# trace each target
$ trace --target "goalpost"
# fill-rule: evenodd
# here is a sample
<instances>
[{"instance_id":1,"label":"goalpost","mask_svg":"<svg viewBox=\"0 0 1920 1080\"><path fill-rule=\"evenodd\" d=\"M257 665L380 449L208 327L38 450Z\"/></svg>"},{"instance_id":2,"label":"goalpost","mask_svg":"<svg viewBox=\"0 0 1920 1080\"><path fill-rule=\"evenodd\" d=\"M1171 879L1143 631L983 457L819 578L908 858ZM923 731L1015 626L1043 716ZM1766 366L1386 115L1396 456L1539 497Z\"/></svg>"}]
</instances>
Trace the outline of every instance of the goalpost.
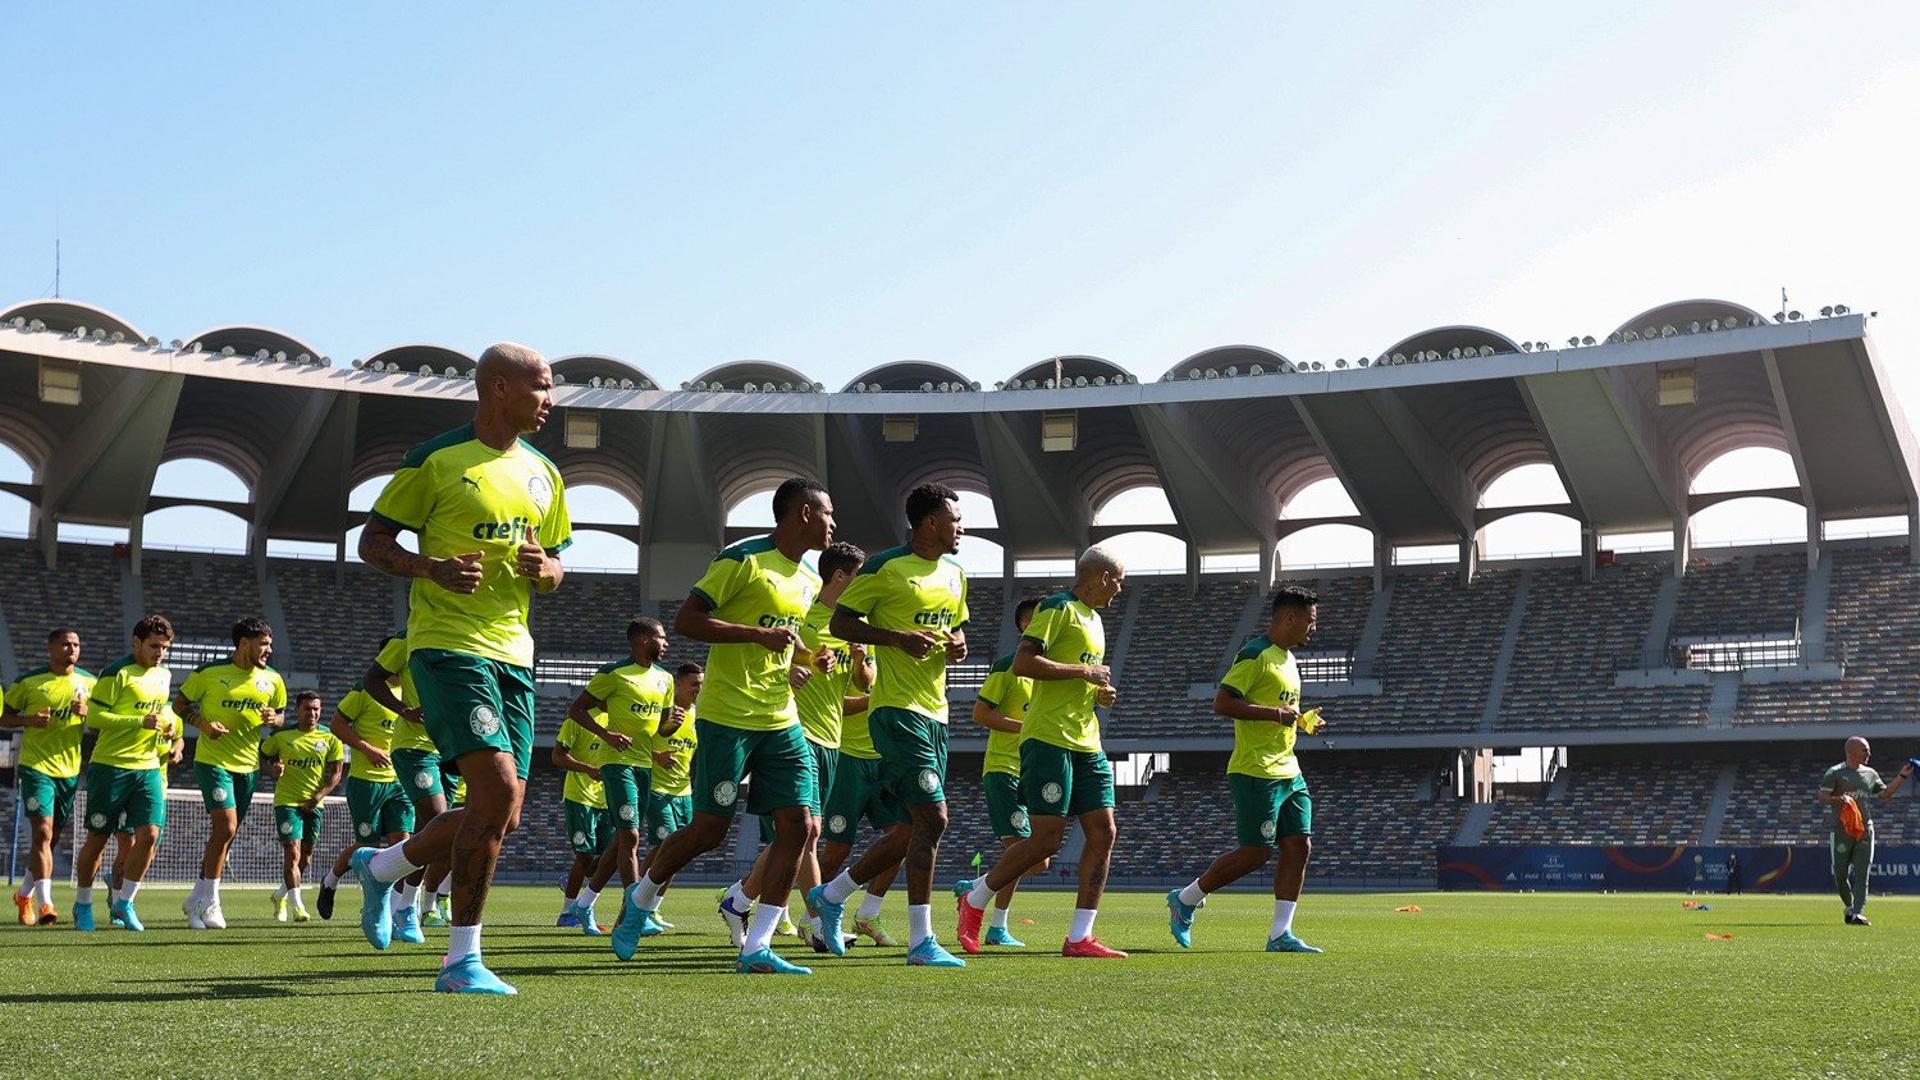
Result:
<instances>
[{"instance_id":1,"label":"goalpost","mask_svg":"<svg viewBox=\"0 0 1920 1080\"><path fill-rule=\"evenodd\" d=\"M147 884L190 884L197 880L211 825L198 789L170 788L166 792L166 821L153 865L143 881ZM276 888L281 880L281 844L276 832L271 793L256 793L233 841L222 883L226 887ZM322 835L314 845L310 876L315 883L343 847L353 840L346 800L338 795L323 799ZM87 801L84 786L77 794L72 817L72 851L77 853L87 836ZM108 877L115 848L111 843L102 862L100 877L103 881Z\"/></svg>"}]
</instances>

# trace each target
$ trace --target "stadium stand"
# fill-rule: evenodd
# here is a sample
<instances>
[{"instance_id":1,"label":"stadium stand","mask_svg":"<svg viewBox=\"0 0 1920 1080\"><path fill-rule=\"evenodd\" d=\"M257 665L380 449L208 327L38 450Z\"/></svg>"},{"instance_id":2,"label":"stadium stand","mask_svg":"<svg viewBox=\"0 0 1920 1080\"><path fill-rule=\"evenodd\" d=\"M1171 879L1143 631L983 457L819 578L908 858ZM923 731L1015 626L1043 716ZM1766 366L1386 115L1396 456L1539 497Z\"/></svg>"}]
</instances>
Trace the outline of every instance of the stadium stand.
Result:
<instances>
[{"instance_id":1,"label":"stadium stand","mask_svg":"<svg viewBox=\"0 0 1920 1080\"><path fill-rule=\"evenodd\" d=\"M1814 801L1822 774L1841 759L1838 753L1823 757L1793 755L1740 762L1736 785L1728 806L1719 841L1730 844L1825 844L1831 832L1832 811ZM1907 790L1890 800L1876 800L1872 807L1876 841L1880 844L1920 843L1920 802ZM1873 762L1890 783L1902 758L1891 757Z\"/></svg>"},{"instance_id":2,"label":"stadium stand","mask_svg":"<svg viewBox=\"0 0 1920 1080\"><path fill-rule=\"evenodd\" d=\"M270 565L286 623L284 631L291 645L297 672L313 674L329 708L343 697L374 657L376 646L390 633L404 628L397 618L395 590L405 590L405 584L357 563L344 566L339 571L330 563L274 559Z\"/></svg>"},{"instance_id":3,"label":"stadium stand","mask_svg":"<svg viewBox=\"0 0 1920 1080\"><path fill-rule=\"evenodd\" d=\"M130 627L123 622L121 572L123 563L109 546L61 543L57 550L58 572L48 572L35 548L25 542L0 540L0 606L11 629L18 672L29 671L46 664L45 633L55 626L71 626L82 635L82 666L94 671L127 653Z\"/></svg>"},{"instance_id":4,"label":"stadium stand","mask_svg":"<svg viewBox=\"0 0 1920 1080\"><path fill-rule=\"evenodd\" d=\"M174 625L176 652L185 644L208 647L223 655L231 650L231 626L237 619L263 614L258 574L249 560L239 556L148 551L143 554L142 586L145 609L165 614Z\"/></svg>"},{"instance_id":5,"label":"stadium stand","mask_svg":"<svg viewBox=\"0 0 1920 1080\"><path fill-rule=\"evenodd\" d=\"M535 596L531 608L532 629L543 650L571 656L597 657L607 661L628 654L625 629L634 616L642 614L637 580L634 576L592 573L569 573L565 587L548 594Z\"/></svg>"},{"instance_id":6,"label":"stadium stand","mask_svg":"<svg viewBox=\"0 0 1920 1080\"><path fill-rule=\"evenodd\" d=\"M1799 625L1807 584L1806 558L1803 552L1768 555L1748 554L1732 558L1699 559L1689 564L1687 574L1681 579L1671 631L1672 637L1704 637L1733 638L1793 632Z\"/></svg>"},{"instance_id":7,"label":"stadium stand","mask_svg":"<svg viewBox=\"0 0 1920 1080\"><path fill-rule=\"evenodd\" d=\"M1152 735L1215 728L1208 702L1189 697L1190 685L1218 681L1232 652L1240 643L1232 640L1254 585L1251 580L1202 577L1197 590L1191 593L1184 576L1139 577L1133 587L1140 591L1137 625L1120 676L1123 693L1111 712L1109 730L1116 736ZM1107 614L1109 655L1119 628L1114 611Z\"/></svg>"},{"instance_id":8,"label":"stadium stand","mask_svg":"<svg viewBox=\"0 0 1920 1080\"><path fill-rule=\"evenodd\" d=\"M1698 842L1718 763L1684 759L1652 759L1632 761L1578 762L1570 763L1564 799L1549 800L1539 787L1497 801L1483 841L1490 844L1577 843L1644 844L1666 845Z\"/></svg>"},{"instance_id":9,"label":"stadium stand","mask_svg":"<svg viewBox=\"0 0 1920 1080\"><path fill-rule=\"evenodd\" d=\"M1471 587L1460 586L1456 572L1424 570L1396 575L1385 630L1373 670L1383 687L1378 698L1341 699L1329 712L1345 730L1368 733L1406 731L1470 731L1478 726L1520 571L1506 570L1485 571Z\"/></svg>"}]
</instances>

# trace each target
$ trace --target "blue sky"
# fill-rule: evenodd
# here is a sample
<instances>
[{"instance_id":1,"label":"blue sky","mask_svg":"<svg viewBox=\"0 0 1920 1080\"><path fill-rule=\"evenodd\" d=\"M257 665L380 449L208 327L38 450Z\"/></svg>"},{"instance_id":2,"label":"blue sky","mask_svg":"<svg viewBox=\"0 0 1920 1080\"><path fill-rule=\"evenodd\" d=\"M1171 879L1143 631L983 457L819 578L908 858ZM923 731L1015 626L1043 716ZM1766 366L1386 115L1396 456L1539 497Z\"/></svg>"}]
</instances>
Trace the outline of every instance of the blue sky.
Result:
<instances>
[{"instance_id":1,"label":"blue sky","mask_svg":"<svg viewBox=\"0 0 1920 1080\"><path fill-rule=\"evenodd\" d=\"M1221 343L1253 342L1304 360L1373 353L1426 326L1466 321L1549 342L1607 330L1650 305L1687 295L1719 295L1771 311L1784 284L1803 311L1836 301L1884 312L1872 330L1910 403L1915 290L1912 133L1920 123L1920 13L1811 5L1267 5L1185 5L499 6L456 5L212 6L31 7L10 16L11 49L0 82L12 122L0 180L0 304L49 293L55 232L63 243L63 293L107 307L163 339L234 321L279 327L342 361L403 341L440 341L472 352L494 338L525 340L551 355L591 351L623 356L671 385L735 358L777 359L837 388L877 362L925 357L989 382L1056 352L1097 353L1151 379L1184 356Z\"/></svg>"}]
</instances>

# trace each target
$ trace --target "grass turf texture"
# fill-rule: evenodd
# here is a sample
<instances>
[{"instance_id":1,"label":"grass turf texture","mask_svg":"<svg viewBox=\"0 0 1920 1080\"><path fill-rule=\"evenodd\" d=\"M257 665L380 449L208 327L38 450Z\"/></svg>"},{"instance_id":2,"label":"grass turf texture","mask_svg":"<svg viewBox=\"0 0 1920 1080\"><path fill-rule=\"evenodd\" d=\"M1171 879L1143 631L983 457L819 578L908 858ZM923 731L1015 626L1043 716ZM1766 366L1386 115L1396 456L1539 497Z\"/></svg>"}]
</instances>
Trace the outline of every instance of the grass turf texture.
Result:
<instances>
[{"instance_id":1,"label":"grass turf texture","mask_svg":"<svg viewBox=\"0 0 1920 1080\"><path fill-rule=\"evenodd\" d=\"M681 929L644 942L634 963L615 962L605 942L554 928L556 890L515 887L495 892L484 942L490 964L521 991L514 1000L459 998L428 993L445 935L430 929L428 944L372 953L356 932L357 890L346 886L333 923L274 924L266 892L229 891L227 932L187 932L175 890L142 893L147 933L8 927L0 936L14 1065L36 1074L84 1069L102 1075L438 1074L567 1076L804 1074L825 1065L862 1073L1446 1076L1537 1074L1682 1076L1898 1074L1911 1066L1912 993L1905 959L1920 955L1920 900L1876 900L1871 929L1842 926L1838 901L1827 897L1707 897L1711 912L1683 911L1678 895L1308 894L1296 929L1326 955L1270 955L1262 952L1271 902L1255 894L1217 896L1199 915L1191 952L1171 943L1160 894L1113 894L1099 921L1101 939L1134 954L1126 961L1067 960L1058 955L1072 901L1068 893L1022 893L1012 926L1028 950L990 950L963 972L908 969L901 949L854 948L846 959L818 957L792 938L776 942L785 957L815 967L812 978L738 977L709 888L672 891L664 911ZM939 896L936 926L951 945L951 897ZM893 896L884 921L904 938L903 897Z\"/></svg>"}]
</instances>

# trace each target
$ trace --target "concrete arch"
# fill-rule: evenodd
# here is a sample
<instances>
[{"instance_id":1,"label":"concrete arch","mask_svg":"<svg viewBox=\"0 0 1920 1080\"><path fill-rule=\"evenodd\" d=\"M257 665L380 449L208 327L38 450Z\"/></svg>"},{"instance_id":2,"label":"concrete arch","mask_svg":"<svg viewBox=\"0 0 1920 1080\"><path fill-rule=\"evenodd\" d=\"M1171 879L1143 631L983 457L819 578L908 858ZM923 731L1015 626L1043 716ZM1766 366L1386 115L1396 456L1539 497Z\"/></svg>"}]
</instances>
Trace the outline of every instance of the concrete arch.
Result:
<instances>
[{"instance_id":1,"label":"concrete arch","mask_svg":"<svg viewBox=\"0 0 1920 1080\"><path fill-rule=\"evenodd\" d=\"M870 369L858 376L842 389L845 393L862 384L880 386L884 391L899 392L919 392L923 383L938 384L942 382L958 383L962 386L972 388L974 382L966 375L948 366L930 361L909 360L883 364Z\"/></svg>"},{"instance_id":2,"label":"concrete arch","mask_svg":"<svg viewBox=\"0 0 1920 1080\"><path fill-rule=\"evenodd\" d=\"M1430 328L1405 337L1378 355L1413 354L1420 351L1437 351L1445 357L1453 347L1478 350L1483 347L1490 347L1497 353L1508 353L1521 351L1518 343L1508 336L1492 329L1470 324L1454 324Z\"/></svg>"},{"instance_id":3,"label":"concrete arch","mask_svg":"<svg viewBox=\"0 0 1920 1080\"><path fill-rule=\"evenodd\" d=\"M1258 365L1263 373L1287 372L1294 367L1293 363L1280 353L1264 347L1243 344L1213 347L1190 356L1172 366L1161 376L1161 380L1190 378L1192 373L1212 368L1224 375L1228 367L1235 368L1238 375L1250 374L1253 366Z\"/></svg>"},{"instance_id":4,"label":"concrete arch","mask_svg":"<svg viewBox=\"0 0 1920 1080\"><path fill-rule=\"evenodd\" d=\"M1031 379L1041 386L1054 377L1056 359L1059 364L1062 377L1070 382L1082 377L1087 378L1090 386L1095 377L1105 378L1110 385L1117 376L1122 383L1137 381L1136 377L1118 365L1103 358L1081 355L1066 355L1029 365L1009 378L1008 386Z\"/></svg>"},{"instance_id":5,"label":"concrete arch","mask_svg":"<svg viewBox=\"0 0 1920 1080\"><path fill-rule=\"evenodd\" d=\"M144 342L148 336L125 319L103 308L83 302L69 299L42 299L22 302L0 310L0 322L6 322L18 316L31 321L38 319L51 331L68 332L83 325L90 330L103 329L109 333L120 332L130 340Z\"/></svg>"},{"instance_id":6,"label":"concrete arch","mask_svg":"<svg viewBox=\"0 0 1920 1080\"><path fill-rule=\"evenodd\" d=\"M186 341L187 346L198 346L200 352L217 353L227 347L232 347L238 356L250 356L264 348L270 355L284 351L290 360L304 353L315 360L323 355L321 351L294 337L272 328L241 325L226 325L203 330Z\"/></svg>"},{"instance_id":7,"label":"concrete arch","mask_svg":"<svg viewBox=\"0 0 1920 1080\"><path fill-rule=\"evenodd\" d=\"M784 382L790 383L797 389L804 387L810 388L814 382L811 378L790 367L771 361L745 360L721 364L691 379L691 385L718 383L726 390L740 390L746 382L753 382L763 387L769 382L777 384Z\"/></svg>"}]
</instances>

